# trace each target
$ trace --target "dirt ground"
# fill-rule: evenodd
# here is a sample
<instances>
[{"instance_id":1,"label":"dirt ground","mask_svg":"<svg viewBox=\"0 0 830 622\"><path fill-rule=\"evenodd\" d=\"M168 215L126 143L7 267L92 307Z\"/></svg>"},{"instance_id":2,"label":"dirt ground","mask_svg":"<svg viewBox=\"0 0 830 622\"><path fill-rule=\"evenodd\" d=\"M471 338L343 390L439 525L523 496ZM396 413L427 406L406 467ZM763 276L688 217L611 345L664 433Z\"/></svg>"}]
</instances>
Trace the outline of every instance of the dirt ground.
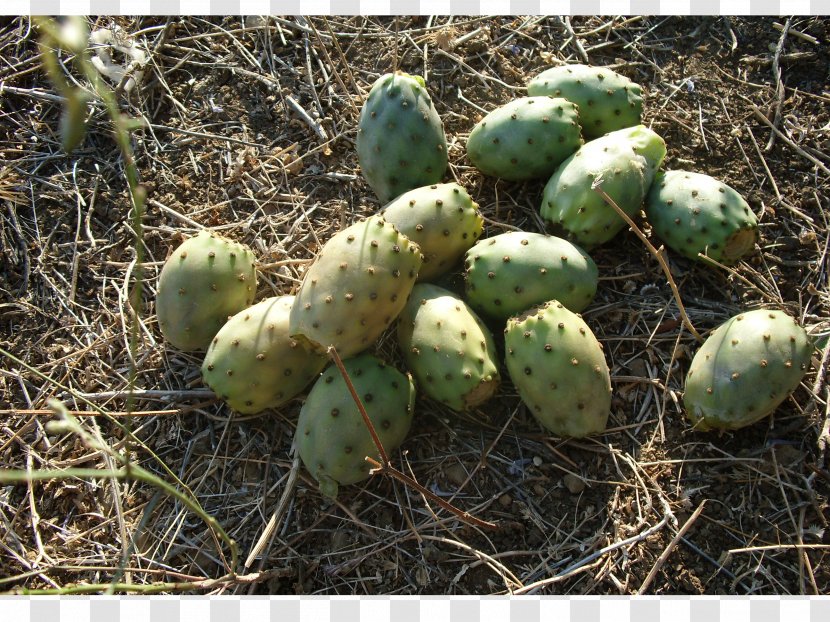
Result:
<instances>
[{"instance_id":1,"label":"dirt ground","mask_svg":"<svg viewBox=\"0 0 830 622\"><path fill-rule=\"evenodd\" d=\"M677 304L657 261L631 230L591 252L601 276L597 298L582 314L606 349L614 397L607 433L577 442L546 434L522 405L507 375L496 398L466 415L419 397L412 432L392 462L434 494L497 529L472 526L409 487L380 475L327 501L304 469L263 546L256 547L290 480L292 438L302 398L260 416L236 416L200 382L201 355L180 352L162 341L153 306L160 265L181 240L207 226L253 247L262 276L257 298L294 292L319 245L345 225L380 208L359 170L354 141L360 105L376 77L395 68L424 76L448 136L450 165L445 179L459 181L481 206L489 236L510 228L543 231L538 205L545 180L512 184L483 176L465 159L465 137L482 114L521 94L528 79L551 65L584 62L610 66L644 86L644 122L667 140L666 168L686 168L719 177L744 195L760 221L760 240L753 254L730 271L707 267L668 253L672 274L694 326L704 334L740 310L768 306L789 311L823 347L830 328L828 197L830 193L830 22L823 18L633 17L446 17L96 18L90 26L120 28L150 55L140 88L118 98L123 112L144 122L133 134L133 149L148 203L143 220L144 268L137 267L124 165L103 107L91 106L85 142L69 156L61 151L58 130L62 104L39 64L36 31L26 18L0 18L0 467L0 584L0 591L102 592L110 582L132 592L320 594L822 594L830 593L826 349L816 348L813 369L773 416L734 434L693 432L682 408L683 379L698 344L682 323ZM111 477L115 450L202 506L215 522L207 522L170 492L144 480ZM145 277L137 343L131 354L129 296L140 273ZM54 429L48 399L57 397L78 417L78 430ZM375 351L402 368L391 331ZM237 544L240 564L231 569L231 548L217 536L217 523ZM132 368L140 395L126 399ZM68 60L61 68L69 78L84 82ZM66 469L100 469L105 475L63 473ZM15 483L9 474L22 472L32 481Z\"/></svg>"}]
</instances>

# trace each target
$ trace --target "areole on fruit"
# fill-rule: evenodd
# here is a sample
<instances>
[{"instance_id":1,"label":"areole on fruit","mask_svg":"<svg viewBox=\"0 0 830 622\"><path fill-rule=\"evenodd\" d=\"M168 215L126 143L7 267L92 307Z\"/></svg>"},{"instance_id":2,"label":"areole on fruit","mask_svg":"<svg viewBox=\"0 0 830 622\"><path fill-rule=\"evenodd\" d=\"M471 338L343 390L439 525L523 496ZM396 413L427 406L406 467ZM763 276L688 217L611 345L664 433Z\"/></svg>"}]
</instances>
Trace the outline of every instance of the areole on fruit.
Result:
<instances>
[{"instance_id":1,"label":"areole on fruit","mask_svg":"<svg viewBox=\"0 0 830 622\"><path fill-rule=\"evenodd\" d=\"M700 254L728 265L734 264L754 249L758 233L758 221L744 198L733 188L708 175L689 171L671 170L658 173L645 201L646 215L656 234L673 250L692 260L701 261Z\"/></svg>"},{"instance_id":2,"label":"areole on fruit","mask_svg":"<svg viewBox=\"0 0 830 622\"><path fill-rule=\"evenodd\" d=\"M323 247L304 277L289 317L289 334L319 352L326 352L329 346L335 346L343 359L351 357L368 348L393 322L404 306L420 270L422 259L419 247L381 217L376 215L357 222L332 236Z\"/></svg>"},{"instance_id":3,"label":"areole on fruit","mask_svg":"<svg viewBox=\"0 0 830 622\"><path fill-rule=\"evenodd\" d=\"M807 372L814 347L806 332L793 318L783 311L771 309L756 309L733 316L713 331L694 356L687 374L683 399L687 416L697 430L703 431L715 429L734 430L747 426L771 414L799 384Z\"/></svg>"},{"instance_id":4,"label":"areole on fruit","mask_svg":"<svg viewBox=\"0 0 830 622\"><path fill-rule=\"evenodd\" d=\"M370 433L338 368L331 364L313 385L301 410L297 424L295 442L304 465L317 481L323 494L333 498L338 494L339 486L357 483L370 477L371 465L364 459L368 456L378 458L378 452ZM410 428L414 411L415 388L410 377L373 355L363 354L341 361L387 454L395 450L405 440Z\"/></svg>"},{"instance_id":5,"label":"areole on fruit","mask_svg":"<svg viewBox=\"0 0 830 622\"><path fill-rule=\"evenodd\" d=\"M390 201L406 191L441 181L448 164L447 145L442 122L427 92L423 78L399 71L381 76L373 85L361 111L356 140L358 158L363 175L382 203Z\"/></svg>"},{"instance_id":6,"label":"areole on fruit","mask_svg":"<svg viewBox=\"0 0 830 622\"><path fill-rule=\"evenodd\" d=\"M489 330L461 298L440 287L426 283L415 285L409 301L400 316L397 328L398 343L408 366L414 374L420 389L429 396L457 411L469 410L478 406L493 396L500 383L499 367L493 337Z\"/></svg>"},{"instance_id":7,"label":"areole on fruit","mask_svg":"<svg viewBox=\"0 0 830 622\"><path fill-rule=\"evenodd\" d=\"M213 232L204 230L185 241L175 249L162 268L159 280L156 301L156 311L160 328L164 338L177 348L187 351L206 350L214 336L230 316L252 305L256 293L257 275L254 255L250 248Z\"/></svg>"},{"instance_id":8,"label":"areole on fruit","mask_svg":"<svg viewBox=\"0 0 830 622\"><path fill-rule=\"evenodd\" d=\"M511 378L522 400L540 424L557 435L578 438L601 432L605 429L610 412L611 396L610 373L600 344L591 330L580 316L570 311L557 301L553 300L509 319L505 331L505 362Z\"/></svg>"}]
</instances>

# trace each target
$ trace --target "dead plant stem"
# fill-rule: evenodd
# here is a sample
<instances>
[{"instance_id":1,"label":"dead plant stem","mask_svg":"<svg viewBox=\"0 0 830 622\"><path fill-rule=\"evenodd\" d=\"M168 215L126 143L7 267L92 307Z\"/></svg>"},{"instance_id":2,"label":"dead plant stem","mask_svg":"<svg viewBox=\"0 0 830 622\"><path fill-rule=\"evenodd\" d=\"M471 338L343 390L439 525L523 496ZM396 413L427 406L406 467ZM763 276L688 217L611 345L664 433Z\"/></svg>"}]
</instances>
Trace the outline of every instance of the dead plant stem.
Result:
<instances>
[{"instance_id":1,"label":"dead plant stem","mask_svg":"<svg viewBox=\"0 0 830 622\"><path fill-rule=\"evenodd\" d=\"M601 185L601 180L596 180L593 188L603 199L607 204L615 210L618 214L631 228L644 244L652 255L657 259L667 279L670 286L683 321L686 326L697 341L702 342L703 338L694 327L686 311L670 269L662 252L656 249L628 214L625 213L616 203L603 189Z\"/></svg>"}]
</instances>

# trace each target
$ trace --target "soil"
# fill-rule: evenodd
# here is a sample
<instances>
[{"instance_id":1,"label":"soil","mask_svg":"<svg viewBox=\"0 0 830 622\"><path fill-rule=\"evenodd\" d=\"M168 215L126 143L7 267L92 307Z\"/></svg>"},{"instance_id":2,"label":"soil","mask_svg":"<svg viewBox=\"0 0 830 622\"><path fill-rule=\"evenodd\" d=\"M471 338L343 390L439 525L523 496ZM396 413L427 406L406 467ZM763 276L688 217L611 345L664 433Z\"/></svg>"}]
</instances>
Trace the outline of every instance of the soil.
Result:
<instances>
[{"instance_id":1,"label":"soil","mask_svg":"<svg viewBox=\"0 0 830 622\"><path fill-rule=\"evenodd\" d=\"M0 20L0 470L0 590L102 591L111 582L121 591L304 594L821 594L830 592L826 359L830 295L827 260L830 147L830 22L822 18L638 17L453 17L210 18L95 18L90 28L118 28L151 54L140 89L117 94L122 113L143 122L131 135L139 177L148 199L143 219L143 266L138 268L125 166L103 105L90 107L85 140L68 156L61 149L60 102L37 57L37 32L25 17ZM698 343L687 328L660 264L632 230L591 251L600 273L600 291L582 315L603 345L612 376L613 402L607 433L581 440L557 439L538 425L519 399L506 373L497 397L465 415L419 396L412 433L391 461L426 489L495 529L470 524L409 486L380 474L327 500L304 468L268 543L249 567L241 565L260 539L290 479L292 437L303 398L258 416L236 415L200 383L200 353L183 353L165 343L156 323L154 299L160 267L179 242L206 226L253 247L261 273L257 298L294 292L320 245L344 226L381 207L361 175L354 145L361 102L379 75L397 69L424 76L449 140L447 177L467 187L486 219L486 236L514 228L545 231L537 208L546 179L514 184L483 176L465 159L465 137L485 112L522 94L526 81L551 65L584 62L608 65L644 87L644 123L667 140L665 167L704 171L740 191L761 222L755 252L731 269L711 267L665 252L691 323L703 335L740 310L769 305L791 313L818 342L811 370L774 415L737 432L705 433L693 430L683 411L683 380ZM153 483L131 477L113 479L113 450L197 501L237 544L241 563L230 575L231 549L196 512ZM76 414L77 429L55 428L51 397ZM391 329L373 351L403 368ZM61 72L87 84L63 50ZM135 317L129 303L141 275L144 293ZM11 481L14 473L43 473L31 483ZM101 476L58 472L67 469L101 469ZM135 386L147 392L127 400L133 368ZM638 225L656 246L661 245L641 217ZM444 281L463 290L459 270ZM131 349L131 325L139 328Z\"/></svg>"}]
</instances>

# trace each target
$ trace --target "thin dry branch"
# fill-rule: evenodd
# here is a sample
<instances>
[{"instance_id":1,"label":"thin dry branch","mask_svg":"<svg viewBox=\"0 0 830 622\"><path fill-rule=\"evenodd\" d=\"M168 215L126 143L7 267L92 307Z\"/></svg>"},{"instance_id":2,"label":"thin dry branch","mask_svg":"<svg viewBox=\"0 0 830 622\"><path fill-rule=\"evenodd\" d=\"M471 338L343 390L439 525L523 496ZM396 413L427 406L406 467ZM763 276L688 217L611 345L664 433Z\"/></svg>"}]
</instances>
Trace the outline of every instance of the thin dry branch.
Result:
<instances>
[{"instance_id":1,"label":"thin dry branch","mask_svg":"<svg viewBox=\"0 0 830 622\"><path fill-rule=\"evenodd\" d=\"M705 505L705 499L698 506L689 518L678 531L667 547L663 551L644 580L637 591L638 594L644 594L653 581L659 571L678 544L698 518L703 510Z\"/></svg>"},{"instance_id":2,"label":"thin dry branch","mask_svg":"<svg viewBox=\"0 0 830 622\"><path fill-rule=\"evenodd\" d=\"M650 252L658 261L666 277L671 288L677 305L685 325L698 342L702 342L703 338L697 331L689 318L681 299L680 294L669 267L662 252L657 250L634 222L601 187L602 181L599 177L594 182L592 189L598 193L608 205L614 209L618 214L629 226L641 240Z\"/></svg>"},{"instance_id":3,"label":"thin dry branch","mask_svg":"<svg viewBox=\"0 0 830 622\"><path fill-rule=\"evenodd\" d=\"M353 385L346 369L334 346L330 346L327 351L330 357L338 368L372 438L381 459L381 463L368 456L364 459L373 466L373 472L387 475L403 483L426 497L443 508L451 512L463 521L474 526L489 529L497 529L497 525L477 518L457 508L424 487L416 481L393 467L375 429L373 424Z\"/></svg>"}]
</instances>

